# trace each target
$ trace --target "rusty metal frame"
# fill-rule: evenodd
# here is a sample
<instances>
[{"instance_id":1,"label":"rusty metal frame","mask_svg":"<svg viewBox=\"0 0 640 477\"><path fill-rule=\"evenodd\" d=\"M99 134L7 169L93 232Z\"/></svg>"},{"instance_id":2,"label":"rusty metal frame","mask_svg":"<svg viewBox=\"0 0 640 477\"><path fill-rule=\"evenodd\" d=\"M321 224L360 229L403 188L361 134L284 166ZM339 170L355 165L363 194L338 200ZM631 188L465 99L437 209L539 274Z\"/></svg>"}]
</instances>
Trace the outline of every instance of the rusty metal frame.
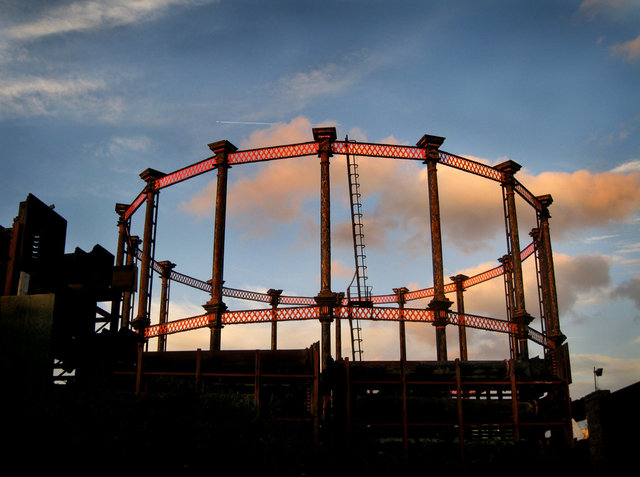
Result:
<instances>
[{"instance_id":1,"label":"rusty metal frame","mask_svg":"<svg viewBox=\"0 0 640 477\"><path fill-rule=\"evenodd\" d=\"M278 304L294 306L276 309L231 311L224 311L222 323L231 324L316 319L320 316L315 297L281 296ZM425 161L429 147L421 147L348 141L333 141L330 148L333 154L351 154L370 157ZM318 153L319 141L228 152L228 165L251 163L315 155ZM124 211L123 218L127 221L140 208L150 187L156 191L218 168L213 156L158 178L149 184ZM436 162L462 171L467 172L501 183L506 179L504 173L497 168L437 149ZM512 322L467 314L461 315L448 311L446 315L449 323L458 325L461 317L465 326L513 334L517 333ZM205 314L150 327L145 330L145 338L200 328L210 324L211 314ZM395 321L400 319L399 309L376 306L372 309L351 309L360 319ZM232 298L269 303L272 297L265 293L222 287L223 295ZM462 287L467 288L505 274L504 266L500 265L462 281ZM170 274L170 279L207 292L212 292L212 284L172 270ZM539 213L543 208L542 202L517 180L513 179L514 191ZM434 311L404 308L402 321L434 321ZM542 333L527 327L527 338L549 348L554 348L554 342ZM434 296L434 287L406 292L405 300L410 301ZM397 302L397 295L372 296L373 305ZM535 241L521 251L522 261L535 252ZM444 284L444 293L456 292L456 282ZM161 267L153 260L152 269L161 274ZM340 317L345 313L346 307L337 307L336 312ZM342 305L347 305L343 298Z\"/></svg>"}]
</instances>

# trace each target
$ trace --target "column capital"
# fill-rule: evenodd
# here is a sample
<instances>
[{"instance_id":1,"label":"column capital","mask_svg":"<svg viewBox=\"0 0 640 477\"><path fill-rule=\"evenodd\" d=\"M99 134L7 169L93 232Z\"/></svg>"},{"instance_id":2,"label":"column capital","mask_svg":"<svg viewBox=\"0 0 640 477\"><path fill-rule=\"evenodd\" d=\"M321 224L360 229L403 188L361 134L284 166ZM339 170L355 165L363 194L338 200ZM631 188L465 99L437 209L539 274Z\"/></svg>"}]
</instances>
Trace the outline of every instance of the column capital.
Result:
<instances>
[{"instance_id":1,"label":"column capital","mask_svg":"<svg viewBox=\"0 0 640 477\"><path fill-rule=\"evenodd\" d=\"M315 141L320 142L326 141L333 142L337 139L336 127L317 127L312 129L313 135Z\"/></svg>"},{"instance_id":2,"label":"column capital","mask_svg":"<svg viewBox=\"0 0 640 477\"><path fill-rule=\"evenodd\" d=\"M151 168L148 168L139 174L139 175L142 179L143 180L149 184L150 183L167 175L164 173Z\"/></svg>"},{"instance_id":3,"label":"column capital","mask_svg":"<svg viewBox=\"0 0 640 477\"><path fill-rule=\"evenodd\" d=\"M270 289L266 292L270 297L270 304L273 306L277 306L279 303L280 295L282 294L283 290L279 289Z\"/></svg>"},{"instance_id":4,"label":"column capital","mask_svg":"<svg viewBox=\"0 0 640 477\"><path fill-rule=\"evenodd\" d=\"M549 193L544 195L536 196L536 198L542 206L542 210L538 212L542 219L546 219L550 218L550 214L548 208L553 202L553 198Z\"/></svg>"},{"instance_id":5,"label":"column capital","mask_svg":"<svg viewBox=\"0 0 640 477\"><path fill-rule=\"evenodd\" d=\"M425 134L417 143L417 147L424 148L433 148L438 149L442 145L446 138L444 137L432 135Z\"/></svg>"},{"instance_id":6,"label":"column capital","mask_svg":"<svg viewBox=\"0 0 640 477\"><path fill-rule=\"evenodd\" d=\"M115 211L118 215L122 216L128 209L129 208L129 204L120 203L116 203L115 206Z\"/></svg>"},{"instance_id":7,"label":"column capital","mask_svg":"<svg viewBox=\"0 0 640 477\"><path fill-rule=\"evenodd\" d=\"M538 243L542 240L541 239L540 229L536 227L533 228L532 228L529 234L536 243Z\"/></svg>"},{"instance_id":8,"label":"column capital","mask_svg":"<svg viewBox=\"0 0 640 477\"><path fill-rule=\"evenodd\" d=\"M463 274L457 274L459 275L451 276L450 279L457 284L455 285L458 286L458 284L462 285L462 282L468 279L469 277Z\"/></svg>"},{"instance_id":9,"label":"column capital","mask_svg":"<svg viewBox=\"0 0 640 477\"><path fill-rule=\"evenodd\" d=\"M497 165L493 167L498 170L504 174L503 182L507 182L511 181L516 173L521 169L521 165L512 160L508 160L504 162Z\"/></svg>"},{"instance_id":10,"label":"column capital","mask_svg":"<svg viewBox=\"0 0 640 477\"><path fill-rule=\"evenodd\" d=\"M162 269L162 277L164 278L168 278L172 269L175 268L176 264L169 261L160 261L162 262L158 262L158 264Z\"/></svg>"},{"instance_id":11,"label":"column capital","mask_svg":"<svg viewBox=\"0 0 640 477\"><path fill-rule=\"evenodd\" d=\"M397 297L397 301L399 305L403 305L406 303L405 296L409 291L410 290L406 287L402 287L398 288L393 288L393 292L395 293Z\"/></svg>"},{"instance_id":12,"label":"column capital","mask_svg":"<svg viewBox=\"0 0 640 477\"><path fill-rule=\"evenodd\" d=\"M332 155L332 143L336 140L337 136L335 127L320 127L318 128L313 128L313 134L314 140L319 143L318 152L319 157L323 153L327 153L330 158Z\"/></svg>"},{"instance_id":13,"label":"column capital","mask_svg":"<svg viewBox=\"0 0 640 477\"><path fill-rule=\"evenodd\" d=\"M524 327L529 325L533 321L534 317L529 314L526 310L517 310L517 309L512 312L511 320Z\"/></svg>"},{"instance_id":14,"label":"column capital","mask_svg":"<svg viewBox=\"0 0 640 477\"><path fill-rule=\"evenodd\" d=\"M512 264L511 258L509 255L505 255L497 259L504 267L508 267L510 270L511 262Z\"/></svg>"},{"instance_id":15,"label":"column capital","mask_svg":"<svg viewBox=\"0 0 640 477\"><path fill-rule=\"evenodd\" d=\"M141 331L148 327L151 323L150 319L146 316L138 316L138 317L134 319L132 323L132 327L140 334L142 334Z\"/></svg>"},{"instance_id":16,"label":"column capital","mask_svg":"<svg viewBox=\"0 0 640 477\"><path fill-rule=\"evenodd\" d=\"M224 165L228 165L228 155L231 153L236 152L238 148L230 142L226 140L222 140L207 144L209 148L215 155L214 163L217 165L215 166Z\"/></svg>"},{"instance_id":17,"label":"column capital","mask_svg":"<svg viewBox=\"0 0 640 477\"><path fill-rule=\"evenodd\" d=\"M437 151L444 141L445 139L444 137L425 134L417 143L417 147L424 148L425 150L425 163L429 161L438 161L438 155Z\"/></svg>"}]
</instances>

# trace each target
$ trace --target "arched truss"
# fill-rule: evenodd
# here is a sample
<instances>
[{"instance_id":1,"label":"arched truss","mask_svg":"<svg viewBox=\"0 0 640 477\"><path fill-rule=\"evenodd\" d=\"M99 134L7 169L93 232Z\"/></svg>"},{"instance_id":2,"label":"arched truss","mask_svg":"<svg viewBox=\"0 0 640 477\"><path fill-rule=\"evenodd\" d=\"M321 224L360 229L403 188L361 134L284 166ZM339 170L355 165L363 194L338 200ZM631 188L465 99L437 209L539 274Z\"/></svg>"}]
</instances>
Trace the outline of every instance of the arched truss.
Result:
<instances>
[{"instance_id":1,"label":"arched truss","mask_svg":"<svg viewBox=\"0 0 640 477\"><path fill-rule=\"evenodd\" d=\"M318 319L320 312L314 297L278 296L277 305L291 305L283 308L272 307L267 309L227 311L223 314L222 324L253 323ZM379 305L398 302L395 294L372 296L373 308L351 307L352 316L361 320L428 322L434 322L434 311L426 309L384 307ZM422 161L426 160L426 148L397 145L340 141L334 141L331 146L333 154ZM303 143L229 152L227 164L232 165L316 155L320 144L314 141ZM134 200L125 211L122 218L128 221L145 200L149 187L157 191L207 172L216 169L215 155L201 161L163 176L150 183ZM500 183L505 180L505 173L497 168L446 152L438 150L438 163ZM511 321L447 311L447 320L449 324L512 334L517 333L517 325ZM144 331L144 337L149 338L207 327L211 322L211 315L204 314L163 324L148 326ZM265 293L223 287L223 295L231 298L268 303L272 303L273 297ZM463 289L503 275L506 271L503 264L462 281ZM543 212L543 204L522 184L511 176L514 186L514 191L539 213ZM169 279L211 293L211 284L172 270ZM555 343L544 334L529 327L526 332L529 339L547 348L555 348ZM410 301L433 296L433 287L407 292L404 297L406 301ZM347 303L344 299L333 311L338 318L347 318ZM521 251L521 259L525 260L537 251L535 240ZM445 293L456 292L456 283L445 284ZM162 273L161 265L154 261L152 265L156 272Z\"/></svg>"}]
</instances>

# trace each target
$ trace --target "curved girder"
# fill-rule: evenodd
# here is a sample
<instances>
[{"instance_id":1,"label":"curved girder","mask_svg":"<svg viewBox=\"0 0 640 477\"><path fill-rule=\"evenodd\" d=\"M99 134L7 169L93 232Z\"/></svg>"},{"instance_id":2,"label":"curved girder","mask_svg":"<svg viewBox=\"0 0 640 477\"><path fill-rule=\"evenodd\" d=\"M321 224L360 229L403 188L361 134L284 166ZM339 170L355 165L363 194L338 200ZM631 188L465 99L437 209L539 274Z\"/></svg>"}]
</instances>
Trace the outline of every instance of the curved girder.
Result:
<instances>
[{"instance_id":1,"label":"curved girder","mask_svg":"<svg viewBox=\"0 0 640 477\"><path fill-rule=\"evenodd\" d=\"M270 294L253 291L223 287L223 296L231 298L270 303L272 299ZM500 265L489 270L482 272L462 281L463 290L504 274L504 266ZM211 283L171 270L169 279L206 292L211 292ZM302 306L316 304L315 297L293 296L279 296L277 304ZM434 287L406 292L404 301L411 301L432 296L434 295ZM378 295L371 297L373 304L395 303L398 295L392 294ZM535 241L520 251L523 262L535 252ZM444 289L445 293L452 293L456 291L456 282L449 282ZM157 261L153 261L152 266L156 272L162 273L162 268ZM136 253L140 260L142 252L138 249ZM345 298L342 302L344 306L349 301Z\"/></svg>"},{"instance_id":2,"label":"curved girder","mask_svg":"<svg viewBox=\"0 0 640 477\"><path fill-rule=\"evenodd\" d=\"M222 320L223 325L309 320L320 318L320 306L307 306L305 307L292 307L275 309L271 308L254 310L227 311L223 313ZM344 319L350 315L360 320L381 321L431 322L435 320L434 311L426 309L386 307L354 308L340 306L335 308L336 317ZM447 320L449 324L502 333L513 334L518 333L518 325L510 321L476 315L447 311ZM215 320L215 314L203 314L192 317L147 327L144 335L147 339L159 336L209 327ZM553 348L555 344L542 333L527 326L527 334L530 339L545 347Z\"/></svg>"},{"instance_id":3,"label":"curved girder","mask_svg":"<svg viewBox=\"0 0 640 477\"><path fill-rule=\"evenodd\" d=\"M425 160L426 149L422 147L359 142L334 141L331 146L334 154L349 154L361 156L396 159ZM237 151L228 154L229 165L267 161L307 156L317 154L318 148L318 142L301 143ZM499 182L503 180L503 172L491 166L443 151L438 150L438 162L444 165L468 172ZM155 180L152 184L153 190L159 190L217 168L214 155L189 166L182 168ZM538 211L542 210L542 206L535 196L516 180L516 192ZM126 220L136 211L144 199L144 190L135 199L125 213Z\"/></svg>"}]
</instances>

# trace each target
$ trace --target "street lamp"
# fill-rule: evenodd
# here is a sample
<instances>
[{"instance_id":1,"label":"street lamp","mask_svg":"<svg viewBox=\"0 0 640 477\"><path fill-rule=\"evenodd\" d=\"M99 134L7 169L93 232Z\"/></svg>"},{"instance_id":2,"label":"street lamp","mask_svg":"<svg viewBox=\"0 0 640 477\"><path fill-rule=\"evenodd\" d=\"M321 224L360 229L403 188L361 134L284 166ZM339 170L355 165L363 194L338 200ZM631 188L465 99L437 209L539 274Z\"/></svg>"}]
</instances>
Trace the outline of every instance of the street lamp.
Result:
<instances>
[{"instance_id":1,"label":"street lamp","mask_svg":"<svg viewBox=\"0 0 640 477\"><path fill-rule=\"evenodd\" d=\"M603 372L603 368L595 368L595 366L593 370L594 376L594 387L596 391L598 390L597 383L597 377L602 376Z\"/></svg>"}]
</instances>

